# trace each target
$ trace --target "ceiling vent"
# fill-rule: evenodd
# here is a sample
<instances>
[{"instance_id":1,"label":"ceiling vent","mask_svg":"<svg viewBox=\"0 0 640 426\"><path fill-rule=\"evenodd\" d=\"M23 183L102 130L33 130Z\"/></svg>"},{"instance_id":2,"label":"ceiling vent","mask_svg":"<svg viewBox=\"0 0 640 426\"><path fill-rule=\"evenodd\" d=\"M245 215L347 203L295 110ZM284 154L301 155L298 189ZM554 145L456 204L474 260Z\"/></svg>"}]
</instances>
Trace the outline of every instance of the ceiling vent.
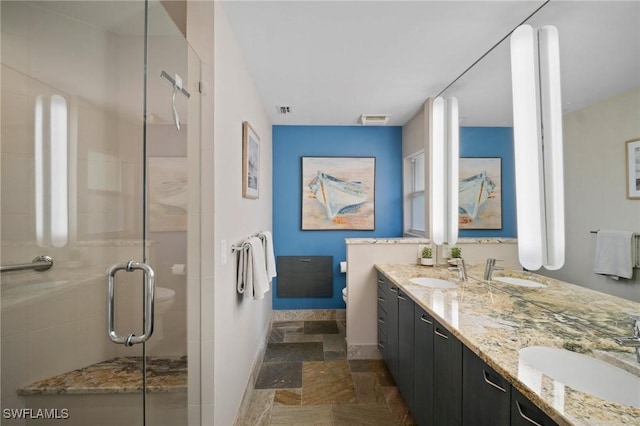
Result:
<instances>
[{"instance_id":1,"label":"ceiling vent","mask_svg":"<svg viewBox=\"0 0 640 426\"><path fill-rule=\"evenodd\" d=\"M289 106L276 106L276 109L279 115L284 115L292 114L292 108Z\"/></svg>"},{"instance_id":2,"label":"ceiling vent","mask_svg":"<svg viewBox=\"0 0 640 426\"><path fill-rule=\"evenodd\" d=\"M372 114L368 115L364 114L359 117L359 124L364 125L386 125L390 118L390 115L376 114Z\"/></svg>"}]
</instances>

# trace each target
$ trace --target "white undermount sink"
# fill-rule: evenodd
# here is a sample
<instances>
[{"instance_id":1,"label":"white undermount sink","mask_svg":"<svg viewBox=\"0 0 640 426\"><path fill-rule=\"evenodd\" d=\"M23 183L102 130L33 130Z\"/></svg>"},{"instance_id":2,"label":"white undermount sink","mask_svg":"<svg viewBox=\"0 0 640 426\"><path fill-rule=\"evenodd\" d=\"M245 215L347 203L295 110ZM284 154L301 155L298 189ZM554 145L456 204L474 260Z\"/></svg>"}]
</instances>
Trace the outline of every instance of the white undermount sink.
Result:
<instances>
[{"instance_id":1,"label":"white undermount sink","mask_svg":"<svg viewBox=\"0 0 640 426\"><path fill-rule=\"evenodd\" d=\"M411 278L409 281L414 284L432 288L455 288L456 286L455 284L449 281L444 280L435 278L425 277L420 277L416 278Z\"/></svg>"},{"instance_id":2,"label":"white undermount sink","mask_svg":"<svg viewBox=\"0 0 640 426\"><path fill-rule=\"evenodd\" d=\"M593 395L611 402L640 408L640 378L626 371L592 357L562 349L544 346L532 346L524 348L519 351L520 361L547 376L576 390ZM527 378L531 373L523 373L522 364L519 373L520 379L527 384Z\"/></svg>"},{"instance_id":3,"label":"white undermount sink","mask_svg":"<svg viewBox=\"0 0 640 426\"><path fill-rule=\"evenodd\" d=\"M530 280L513 277L493 277L492 280L513 285L524 287L535 288L543 288L547 285Z\"/></svg>"}]
</instances>

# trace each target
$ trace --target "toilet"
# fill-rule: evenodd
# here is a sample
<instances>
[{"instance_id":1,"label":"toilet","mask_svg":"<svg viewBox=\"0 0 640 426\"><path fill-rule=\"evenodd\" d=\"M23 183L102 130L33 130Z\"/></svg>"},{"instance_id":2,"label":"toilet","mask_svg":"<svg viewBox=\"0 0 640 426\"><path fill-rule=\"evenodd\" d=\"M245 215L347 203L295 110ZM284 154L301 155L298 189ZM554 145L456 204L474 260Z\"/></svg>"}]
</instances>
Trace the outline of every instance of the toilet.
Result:
<instances>
[{"instance_id":1,"label":"toilet","mask_svg":"<svg viewBox=\"0 0 640 426\"><path fill-rule=\"evenodd\" d=\"M170 309L174 302L175 296L175 291L171 289L162 287L155 287L154 324L154 328L153 337L158 340L163 339L163 317Z\"/></svg>"}]
</instances>

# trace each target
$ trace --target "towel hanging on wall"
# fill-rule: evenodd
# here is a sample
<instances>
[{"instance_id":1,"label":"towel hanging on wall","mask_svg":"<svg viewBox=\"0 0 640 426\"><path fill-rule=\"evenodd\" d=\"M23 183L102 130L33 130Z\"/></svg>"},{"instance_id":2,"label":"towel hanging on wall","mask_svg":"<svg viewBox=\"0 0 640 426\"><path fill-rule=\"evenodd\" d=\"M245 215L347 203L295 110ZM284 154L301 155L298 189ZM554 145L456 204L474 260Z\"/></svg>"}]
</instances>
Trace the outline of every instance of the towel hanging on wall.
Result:
<instances>
[{"instance_id":1,"label":"towel hanging on wall","mask_svg":"<svg viewBox=\"0 0 640 426\"><path fill-rule=\"evenodd\" d=\"M263 247L265 254L265 259L268 281L271 282L273 278L277 276L275 258L273 246L273 239L272 235L270 231L262 231L259 236L263 243Z\"/></svg>"},{"instance_id":2,"label":"towel hanging on wall","mask_svg":"<svg viewBox=\"0 0 640 426\"><path fill-rule=\"evenodd\" d=\"M633 267L637 265L638 251L638 239L632 231L615 231L601 230L597 232L594 267L594 273L604 275L616 280L620 278L631 279L633 274Z\"/></svg>"}]
</instances>

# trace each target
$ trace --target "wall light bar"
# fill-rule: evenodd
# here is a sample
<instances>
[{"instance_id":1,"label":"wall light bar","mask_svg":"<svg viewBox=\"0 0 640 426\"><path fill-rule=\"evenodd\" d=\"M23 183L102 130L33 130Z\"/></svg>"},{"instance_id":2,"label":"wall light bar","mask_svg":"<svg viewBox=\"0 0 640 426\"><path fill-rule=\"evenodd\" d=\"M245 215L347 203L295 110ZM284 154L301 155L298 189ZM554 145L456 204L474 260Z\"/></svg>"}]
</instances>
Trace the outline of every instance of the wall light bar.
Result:
<instances>
[{"instance_id":1,"label":"wall light bar","mask_svg":"<svg viewBox=\"0 0 640 426\"><path fill-rule=\"evenodd\" d=\"M430 176L429 182L430 196L430 237L435 244L440 245L446 243L452 245L457 242L458 234L458 185L459 141L458 106L457 99L437 97L431 101L429 122L430 122L429 166Z\"/></svg>"},{"instance_id":2,"label":"wall light bar","mask_svg":"<svg viewBox=\"0 0 640 426\"><path fill-rule=\"evenodd\" d=\"M548 269L559 269L564 263L564 212L562 138L562 122L560 88L558 35L555 27L547 26L538 31L527 25L521 25L511 35L511 59L513 98L515 167L516 173L518 246L520 263L527 269L536 270L543 266Z\"/></svg>"}]
</instances>

